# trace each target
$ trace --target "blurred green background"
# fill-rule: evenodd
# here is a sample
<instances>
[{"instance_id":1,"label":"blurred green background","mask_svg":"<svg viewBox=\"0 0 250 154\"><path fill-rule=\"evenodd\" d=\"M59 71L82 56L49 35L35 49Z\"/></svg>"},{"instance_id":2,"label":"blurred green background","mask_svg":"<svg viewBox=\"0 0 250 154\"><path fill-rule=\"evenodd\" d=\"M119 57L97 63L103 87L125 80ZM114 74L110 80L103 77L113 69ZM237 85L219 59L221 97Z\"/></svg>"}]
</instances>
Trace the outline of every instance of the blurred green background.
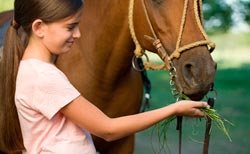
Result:
<instances>
[{"instance_id":1,"label":"blurred green background","mask_svg":"<svg viewBox=\"0 0 250 154\"><path fill-rule=\"evenodd\" d=\"M228 125L226 122L226 126L232 138L232 142L231 143L215 125L212 127L209 153L218 154L250 154L250 149L249 145L250 141L250 83L250 29L249 25L250 7L250 0L204 0L204 14L206 31L208 32L210 39L216 43L216 48L212 55L218 66L215 82L215 87L218 94L215 104L215 108L223 117L232 122L234 126ZM175 129L175 122L172 122L167 132L167 143L160 141L158 135L156 134L157 128L153 127L151 128L136 134L135 154L161 154L165 153L178 154L178 133ZM202 153L202 143L204 135L205 120L189 119L185 118L183 124L183 145L182 150L183 154L198 154ZM152 94L151 105L148 110L161 107L176 101L170 93L169 84L169 77L168 72L162 71L147 71L152 84ZM13 4L14 0L0 0L0 12L6 10L13 8ZM152 53L150 58L158 62L160 62Z\"/></svg>"},{"instance_id":2,"label":"blurred green background","mask_svg":"<svg viewBox=\"0 0 250 154\"><path fill-rule=\"evenodd\" d=\"M14 0L0 0L0 12L7 10L14 8L13 7Z\"/></svg>"}]
</instances>

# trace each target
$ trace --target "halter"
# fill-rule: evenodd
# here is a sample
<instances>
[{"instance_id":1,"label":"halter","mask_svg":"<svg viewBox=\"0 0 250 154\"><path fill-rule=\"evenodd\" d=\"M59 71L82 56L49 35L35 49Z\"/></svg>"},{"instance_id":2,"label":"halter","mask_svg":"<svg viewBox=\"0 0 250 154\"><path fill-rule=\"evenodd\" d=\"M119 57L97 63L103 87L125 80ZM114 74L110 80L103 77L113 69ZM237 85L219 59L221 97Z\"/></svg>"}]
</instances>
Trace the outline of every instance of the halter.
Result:
<instances>
[{"instance_id":1,"label":"halter","mask_svg":"<svg viewBox=\"0 0 250 154\"><path fill-rule=\"evenodd\" d=\"M144 69L136 68L135 63L136 59L146 55L146 61L144 65L146 69L154 69L158 70L163 69L167 69L170 73L170 86L172 94L176 99L177 101L181 99L185 98L185 96L177 90L176 85L174 80L176 77L176 69L173 64L172 60L175 58L177 59L180 58L182 52L183 52L196 47L206 45L209 51L212 52L215 48L215 44L209 40L207 35L204 30L203 25L202 0L194 0L194 7L195 19L199 30L202 34L204 40L197 41L183 46L180 46L182 39L184 28L185 26L189 0L185 0L182 18L179 32L175 50L169 55L163 46L160 39L157 36L150 20L147 9L145 4L145 0L141 0L142 2L143 8L146 18L149 27L153 36L153 37L144 34L144 38L148 40L152 43L161 59L166 63L160 66L155 64L150 64L149 59L144 50L141 46L136 36L134 28L133 16L134 4L134 0L129 0L129 12L128 16L129 24L129 30L136 47L134 51L135 56L133 57L132 64L135 69L139 71L143 71ZM208 119L206 126L206 130L203 149L203 154L207 154L208 152L209 141L211 124L211 119ZM182 126L182 117L177 115L177 130L179 130L179 154L181 154L181 150ZM211 103L213 103L214 99L210 98Z\"/></svg>"},{"instance_id":2,"label":"halter","mask_svg":"<svg viewBox=\"0 0 250 154\"><path fill-rule=\"evenodd\" d=\"M155 65L150 64L147 56L144 50L141 46L136 36L134 28L133 16L134 4L134 0L130 0L129 7L129 27L132 38L136 46L136 48L134 52L136 58L141 57L145 55L147 59L147 63L146 61L145 66L147 69L162 69L166 68L169 72L172 68L172 61L174 58L178 59L181 55L182 52L199 46L205 45L207 46L209 51L211 52L215 49L215 44L208 39L208 37L205 32L203 26L203 22L200 20L203 19L202 8L202 0L194 0L194 9L196 22L198 26L199 31L202 33L204 40L199 41L182 46L183 47L180 46L186 21L186 20L188 5L189 0L185 0L185 2L183 12L178 39L176 45L176 49L169 55L166 51L162 44L160 39L157 36L150 20L147 9L145 4L145 0L141 0L148 25L153 35L153 37L146 35L144 35L145 39L149 40L153 45L157 51L158 54L165 63L165 65L163 66L159 66L155 67Z\"/></svg>"}]
</instances>

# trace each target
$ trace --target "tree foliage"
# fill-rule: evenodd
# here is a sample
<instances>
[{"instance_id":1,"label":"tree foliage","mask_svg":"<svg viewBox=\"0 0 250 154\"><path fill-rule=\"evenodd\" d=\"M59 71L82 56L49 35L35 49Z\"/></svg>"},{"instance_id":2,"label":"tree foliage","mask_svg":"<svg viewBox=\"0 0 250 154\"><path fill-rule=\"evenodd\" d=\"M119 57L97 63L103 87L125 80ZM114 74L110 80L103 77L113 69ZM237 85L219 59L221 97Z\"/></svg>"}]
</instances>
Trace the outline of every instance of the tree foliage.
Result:
<instances>
[{"instance_id":1,"label":"tree foliage","mask_svg":"<svg viewBox=\"0 0 250 154\"><path fill-rule=\"evenodd\" d=\"M249 26L250 24L250 0L240 0L240 4L241 3L243 8L240 10L240 12L242 15L245 21Z\"/></svg>"},{"instance_id":2,"label":"tree foliage","mask_svg":"<svg viewBox=\"0 0 250 154\"><path fill-rule=\"evenodd\" d=\"M233 12L233 8L224 1L220 0L204 0L203 3L203 7L205 26L206 30L210 33L214 33L219 31L224 32L225 32L230 29L230 28L233 24L233 21L231 17Z\"/></svg>"}]
</instances>

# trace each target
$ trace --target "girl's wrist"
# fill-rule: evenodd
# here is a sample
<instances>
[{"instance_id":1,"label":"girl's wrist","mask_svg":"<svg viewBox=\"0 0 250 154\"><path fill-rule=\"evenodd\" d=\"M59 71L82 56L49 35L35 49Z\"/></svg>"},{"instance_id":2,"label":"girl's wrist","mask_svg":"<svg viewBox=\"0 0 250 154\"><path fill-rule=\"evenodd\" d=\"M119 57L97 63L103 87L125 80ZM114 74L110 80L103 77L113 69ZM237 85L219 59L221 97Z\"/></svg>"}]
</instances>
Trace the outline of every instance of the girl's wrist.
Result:
<instances>
[{"instance_id":1,"label":"girl's wrist","mask_svg":"<svg viewBox=\"0 0 250 154\"><path fill-rule=\"evenodd\" d=\"M173 103L168 106L168 111L170 111L170 116L175 116L179 114L178 111L179 104L177 103Z\"/></svg>"}]
</instances>

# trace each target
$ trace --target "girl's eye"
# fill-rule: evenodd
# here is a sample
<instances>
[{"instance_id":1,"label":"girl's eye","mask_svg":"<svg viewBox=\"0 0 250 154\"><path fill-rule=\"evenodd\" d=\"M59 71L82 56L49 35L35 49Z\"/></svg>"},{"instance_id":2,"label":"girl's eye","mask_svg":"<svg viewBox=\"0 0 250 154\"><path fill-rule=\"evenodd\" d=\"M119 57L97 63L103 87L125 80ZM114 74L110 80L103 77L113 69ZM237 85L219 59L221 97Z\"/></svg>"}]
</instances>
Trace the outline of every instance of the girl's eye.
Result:
<instances>
[{"instance_id":1,"label":"girl's eye","mask_svg":"<svg viewBox=\"0 0 250 154\"><path fill-rule=\"evenodd\" d=\"M78 23L72 23L74 24L69 24L67 28L70 32L71 31L75 29L78 25Z\"/></svg>"},{"instance_id":2,"label":"girl's eye","mask_svg":"<svg viewBox=\"0 0 250 154\"><path fill-rule=\"evenodd\" d=\"M67 27L69 31L71 31L77 26L74 25L72 26Z\"/></svg>"},{"instance_id":3,"label":"girl's eye","mask_svg":"<svg viewBox=\"0 0 250 154\"><path fill-rule=\"evenodd\" d=\"M70 25L69 23L67 27L68 31L72 31L76 28L78 27L79 23L80 22L76 22L71 24Z\"/></svg>"}]
</instances>

